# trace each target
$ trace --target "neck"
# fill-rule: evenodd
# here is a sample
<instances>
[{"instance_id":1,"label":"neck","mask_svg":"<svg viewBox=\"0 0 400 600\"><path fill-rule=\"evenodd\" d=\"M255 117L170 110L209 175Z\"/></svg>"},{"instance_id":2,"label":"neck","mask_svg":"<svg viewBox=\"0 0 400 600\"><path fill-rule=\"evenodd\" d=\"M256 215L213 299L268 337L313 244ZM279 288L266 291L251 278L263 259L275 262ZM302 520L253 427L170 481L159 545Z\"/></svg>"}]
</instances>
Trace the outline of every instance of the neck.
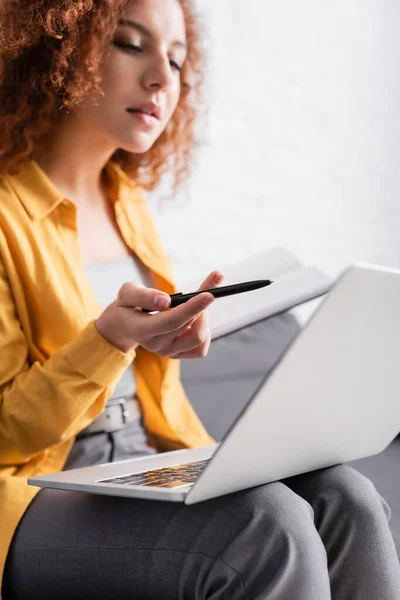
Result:
<instances>
[{"instance_id":1,"label":"neck","mask_svg":"<svg viewBox=\"0 0 400 600\"><path fill-rule=\"evenodd\" d=\"M36 153L33 158L46 174L58 190L67 198L78 204L96 204L104 189L102 176L104 168L116 149L108 139L99 139L98 132L91 131L88 125L84 126L70 115L66 115L49 142Z\"/></svg>"}]
</instances>

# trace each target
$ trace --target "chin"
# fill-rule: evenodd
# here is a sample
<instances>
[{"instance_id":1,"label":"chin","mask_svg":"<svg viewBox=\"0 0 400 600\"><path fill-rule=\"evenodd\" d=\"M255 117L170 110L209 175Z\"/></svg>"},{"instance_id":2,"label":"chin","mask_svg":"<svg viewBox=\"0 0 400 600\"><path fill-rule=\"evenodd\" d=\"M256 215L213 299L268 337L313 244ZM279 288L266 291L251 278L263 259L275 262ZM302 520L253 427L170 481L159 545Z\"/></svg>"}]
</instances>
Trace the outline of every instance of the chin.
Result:
<instances>
[{"instance_id":1,"label":"chin","mask_svg":"<svg viewBox=\"0 0 400 600\"><path fill-rule=\"evenodd\" d=\"M153 139L145 142L142 139L140 142L138 141L127 142L126 140L120 142L119 148L133 154L143 154L149 151L155 142L157 140Z\"/></svg>"},{"instance_id":2,"label":"chin","mask_svg":"<svg viewBox=\"0 0 400 600\"><path fill-rule=\"evenodd\" d=\"M162 133L159 131L141 131L129 130L127 131L122 131L118 138L118 145L121 149L133 154L142 154L148 152Z\"/></svg>"}]
</instances>

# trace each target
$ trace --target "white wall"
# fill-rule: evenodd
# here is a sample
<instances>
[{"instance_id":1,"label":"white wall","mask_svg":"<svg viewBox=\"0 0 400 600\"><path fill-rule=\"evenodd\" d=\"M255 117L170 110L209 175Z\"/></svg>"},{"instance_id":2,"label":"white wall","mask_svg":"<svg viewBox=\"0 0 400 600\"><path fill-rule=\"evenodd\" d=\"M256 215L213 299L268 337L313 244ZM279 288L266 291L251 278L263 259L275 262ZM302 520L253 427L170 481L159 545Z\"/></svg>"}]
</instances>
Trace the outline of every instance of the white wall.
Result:
<instances>
[{"instance_id":1,"label":"white wall","mask_svg":"<svg viewBox=\"0 0 400 600\"><path fill-rule=\"evenodd\" d=\"M208 125L202 132L202 147L190 185L190 199L178 198L158 208L157 195L150 199L151 211L174 263L178 282L202 278L208 271L274 245L285 245L306 262L315 263L333 276L352 261L374 262L400 268L400 81L400 1L394 0L197 0L208 30L206 42L210 58L207 94L210 109Z\"/></svg>"}]
</instances>

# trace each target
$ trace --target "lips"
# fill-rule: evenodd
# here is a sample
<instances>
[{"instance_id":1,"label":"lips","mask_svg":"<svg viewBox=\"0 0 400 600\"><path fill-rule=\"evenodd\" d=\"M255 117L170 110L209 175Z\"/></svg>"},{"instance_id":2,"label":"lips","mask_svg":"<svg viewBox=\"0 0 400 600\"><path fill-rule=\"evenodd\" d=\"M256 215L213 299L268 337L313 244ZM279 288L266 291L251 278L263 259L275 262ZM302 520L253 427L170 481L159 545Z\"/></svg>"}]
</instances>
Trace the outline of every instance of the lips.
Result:
<instances>
[{"instance_id":1,"label":"lips","mask_svg":"<svg viewBox=\"0 0 400 600\"><path fill-rule=\"evenodd\" d=\"M161 110L159 106L152 103L145 103L147 104L140 105L136 107L128 108L128 112L133 112L144 113L149 115L159 120L160 120L161 114Z\"/></svg>"}]
</instances>

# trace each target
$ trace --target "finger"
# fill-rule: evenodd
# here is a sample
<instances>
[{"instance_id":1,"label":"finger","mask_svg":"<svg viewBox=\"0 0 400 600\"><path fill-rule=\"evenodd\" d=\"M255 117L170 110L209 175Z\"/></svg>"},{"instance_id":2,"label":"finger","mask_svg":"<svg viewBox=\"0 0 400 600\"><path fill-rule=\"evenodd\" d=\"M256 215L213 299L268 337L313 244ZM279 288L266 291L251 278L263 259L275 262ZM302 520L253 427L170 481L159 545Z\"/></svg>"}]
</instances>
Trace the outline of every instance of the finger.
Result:
<instances>
[{"instance_id":1,"label":"finger","mask_svg":"<svg viewBox=\"0 0 400 600\"><path fill-rule=\"evenodd\" d=\"M200 345L194 349L188 351L184 351L177 354L172 357L174 359L186 359L203 358L207 356L211 341L211 332L208 328L207 336L203 344Z\"/></svg>"},{"instance_id":2,"label":"finger","mask_svg":"<svg viewBox=\"0 0 400 600\"><path fill-rule=\"evenodd\" d=\"M207 311L203 311L203 312L197 315L187 322L181 327L179 329L175 330L171 333L167 334L156 335L152 338L155 343L156 347L160 347L159 348L168 346L173 343L174 340L182 333L192 326L197 319L201 318L204 313L205 315Z\"/></svg>"},{"instance_id":3,"label":"finger","mask_svg":"<svg viewBox=\"0 0 400 600\"><path fill-rule=\"evenodd\" d=\"M199 287L197 291L201 291L203 289L209 289L218 285L222 282L224 278L223 274L219 271L214 271L208 275L208 276L202 283ZM177 335L182 332L190 326L191 322L185 322L180 328L175 331L176 336ZM195 322L197 315L191 320ZM176 307L173 309L176 310Z\"/></svg>"},{"instance_id":4,"label":"finger","mask_svg":"<svg viewBox=\"0 0 400 600\"><path fill-rule=\"evenodd\" d=\"M153 288L149 288L133 282L126 282L121 287L118 293L117 301L117 305L124 308L133 307L138 307L153 311L166 310L169 306L171 302L170 296L165 292ZM214 271L202 282L197 291L214 287L220 284L223 280L223 274L218 271Z\"/></svg>"},{"instance_id":5,"label":"finger","mask_svg":"<svg viewBox=\"0 0 400 600\"><path fill-rule=\"evenodd\" d=\"M198 289L198 290L209 289L215 287L219 285L223 282L224 276L220 271L216 270L216 271L211 272L207 277L201 284Z\"/></svg>"},{"instance_id":6,"label":"finger","mask_svg":"<svg viewBox=\"0 0 400 600\"><path fill-rule=\"evenodd\" d=\"M199 343L202 343L204 337L208 330L208 311L204 310L203 312L199 314L196 318L189 322L186 327L183 327L181 331L174 333L171 341L175 346L182 341L184 342L191 337L194 339L195 335L199 337ZM183 348L179 348L178 352L184 349ZM190 348L188 346L185 350Z\"/></svg>"},{"instance_id":7,"label":"finger","mask_svg":"<svg viewBox=\"0 0 400 600\"><path fill-rule=\"evenodd\" d=\"M219 271L212 271L207 277L200 285L197 291L201 291L203 289L210 289L219 285L224 280L224 275ZM199 313L197 313L189 320L184 320L181 326L176 323L172 322L173 330L162 329L160 336L165 335L171 331L177 335L182 332L186 330L197 317ZM178 308L184 305L179 305L173 309L177 320L181 320L182 308ZM187 305L192 302L193 298L185 303ZM210 304L206 303L205 308L207 308L212 302L210 299ZM163 322L165 322L165 318L162 317ZM153 324L157 326L158 322ZM168 319L167 323L171 323ZM201 298L198 295L197 298ZM179 314L177 315L178 310Z\"/></svg>"},{"instance_id":8,"label":"finger","mask_svg":"<svg viewBox=\"0 0 400 600\"><path fill-rule=\"evenodd\" d=\"M160 290L143 286L143 285L131 282L126 282L121 287L118 293L117 300L117 307L130 308L138 307L150 310L163 310L169 307L171 300L168 294Z\"/></svg>"},{"instance_id":9,"label":"finger","mask_svg":"<svg viewBox=\"0 0 400 600\"><path fill-rule=\"evenodd\" d=\"M147 327L149 335L148 337L153 337L156 335L163 335L175 332L175 333L184 328L209 306L213 303L215 299L213 295L209 293L203 293L192 298L186 302L178 306L171 310L161 312L151 315L145 315L151 322L152 327Z\"/></svg>"},{"instance_id":10,"label":"finger","mask_svg":"<svg viewBox=\"0 0 400 600\"><path fill-rule=\"evenodd\" d=\"M163 352L171 356L172 356L180 352L190 350L203 343L206 337L209 328L208 317L208 311L204 311L188 324L182 331L173 333L168 336L160 336L160 340Z\"/></svg>"},{"instance_id":11,"label":"finger","mask_svg":"<svg viewBox=\"0 0 400 600\"><path fill-rule=\"evenodd\" d=\"M199 318L190 329L188 329L175 338L166 353L168 356L173 357L180 353L190 351L202 346L206 340L208 335L208 328L207 324L203 322L203 320Z\"/></svg>"}]
</instances>

